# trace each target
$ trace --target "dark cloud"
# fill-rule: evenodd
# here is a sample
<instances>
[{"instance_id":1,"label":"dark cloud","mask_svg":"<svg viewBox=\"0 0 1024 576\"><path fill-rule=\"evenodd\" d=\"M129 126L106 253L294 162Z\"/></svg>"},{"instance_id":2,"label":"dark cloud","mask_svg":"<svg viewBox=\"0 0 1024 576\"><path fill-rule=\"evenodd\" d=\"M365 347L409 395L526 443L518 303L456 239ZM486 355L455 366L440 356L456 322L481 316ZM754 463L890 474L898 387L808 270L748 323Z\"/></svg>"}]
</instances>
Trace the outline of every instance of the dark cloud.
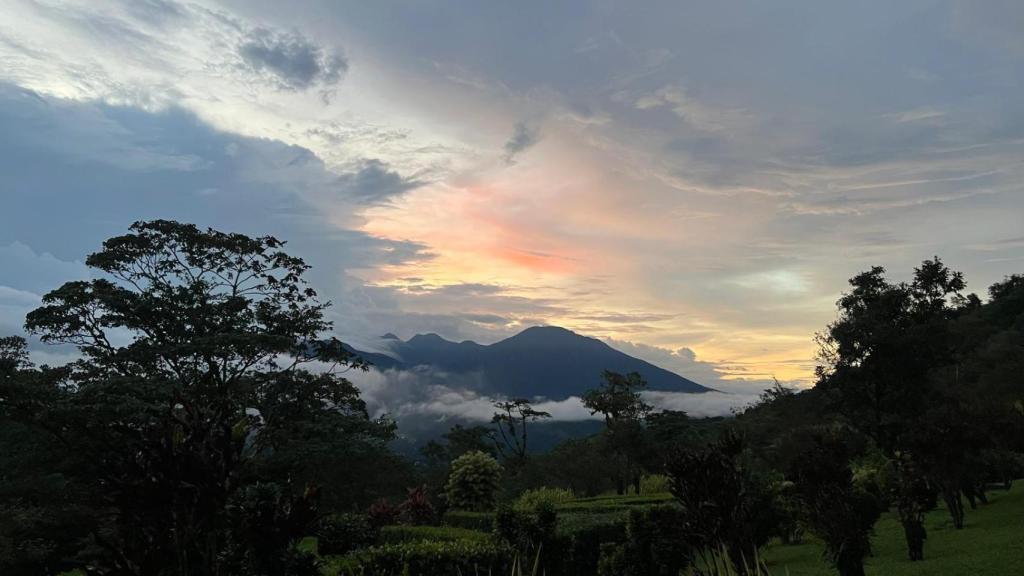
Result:
<instances>
[{"instance_id":1,"label":"dark cloud","mask_svg":"<svg viewBox=\"0 0 1024 576\"><path fill-rule=\"evenodd\" d=\"M255 28L247 34L237 48L239 56L251 70L265 76L283 89L292 90L304 90L316 85L329 86L337 83L348 68L348 62L343 56L330 52L295 32L279 32L264 28Z\"/></svg>"},{"instance_id":2,"label":"dark cloud","mask_svg":"<svg viewBox=\"0 0 1024 576\"><path fill-rule=\"evenodd\" d=\"M379 238L358 230L342 228L326 220L320 203L336 199L337 179L310 150L272 140L244 137L215 130L188 112L173 108L158 112L43 96L0 83L0 185L4 205L0 217L0 324L6 329L22 325L24 314L40 295L62 283L89 274L81 262L107 238L124 232L133 221L154 218L174 219L253 235L272 234L289 242L289 251L311 263L310 279L326 301L348 295L337 280L345 270L404 264L432 258L424 243ZM346 309L353 317L361 314L360 307ZM373 298L386 301L387 293L376 293Z\"/></svg>"},{"instance_id":3,"label":"dark cloud","mask_svg":"<svg viewBox=\"0 0 1024 576\"><path fill-rule=\"evenodd\" d=\"M356 171L339 177L338 181L345 196L352 199L361 204L373 204L385 202L406 192L421 186L423 182L415 179L402 177L399 173L391 169L384 163L376 159L371 159L362 161Z\"/></svg>"},{"instance_id":4,"label":"dark cloud","mask_svg":"<svg viewBox=\"0 0 1024 576\"><path fill-rule=\"evenodd\" d=\"M524 121L516 122L513 134L504 145L504 149L505 153L504 158L505 162L510 165L514 164L516 156L536 144L539 140L539 133L537 128Z\"/></svg>"}]
</instances>

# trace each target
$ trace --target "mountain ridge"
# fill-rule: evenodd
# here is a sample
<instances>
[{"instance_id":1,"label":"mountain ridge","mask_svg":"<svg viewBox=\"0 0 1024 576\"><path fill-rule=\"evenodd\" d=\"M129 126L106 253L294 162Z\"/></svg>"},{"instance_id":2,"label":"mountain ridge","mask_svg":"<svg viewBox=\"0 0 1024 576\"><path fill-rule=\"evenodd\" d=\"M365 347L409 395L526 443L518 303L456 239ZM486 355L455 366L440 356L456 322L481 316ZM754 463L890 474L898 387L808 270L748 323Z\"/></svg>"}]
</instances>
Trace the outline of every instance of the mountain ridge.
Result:
<instances>
[{"instance_id":1,"label":"mountain ridge","mask_svg":"<svg viewBox=\"0 0 1024 576\"><path fill-rule=\"evenodd\" d=\"M404 341L389 333L381 339L389 352L366 352L351 348L353 352L380 369L419 370L426 368L442 385L445 376L478 375L481 378L467 379L477 382L477 392L512 397L543 398L557 400L579 395L600 385L604 369L622 373L637 372L647 380L649 390L700 393L712 390L678 374L626 354L595 338L584 336L558 326L533 326L505 339L489 344L480 344L470 340L459 342L450 341L435 333L418 334Z\"/></svg>"}]
</instances>

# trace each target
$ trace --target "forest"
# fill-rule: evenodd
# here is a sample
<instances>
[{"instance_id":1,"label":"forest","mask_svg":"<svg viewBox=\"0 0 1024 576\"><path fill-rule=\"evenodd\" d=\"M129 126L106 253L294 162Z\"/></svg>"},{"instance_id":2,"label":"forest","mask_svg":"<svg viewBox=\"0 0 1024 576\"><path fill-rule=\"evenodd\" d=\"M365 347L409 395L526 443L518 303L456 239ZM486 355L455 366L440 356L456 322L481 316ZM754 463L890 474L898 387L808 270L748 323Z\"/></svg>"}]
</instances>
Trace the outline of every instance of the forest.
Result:
<instances>
[{"instance_id":1,"label":"forest","mask_svg":"<svg viewBox=\"0 0 1024 576\"><path fill-rule=\"evenodd\" d=\"M410 458L392 450L402 422L371 414L347 375L370 367L332 335L329 306L304 279L309 266L276 238L227 233L168 220L140 221L87 257L91 278L56 286L25 319L25 330L35 341L74 351L73 360L61 366L38 365L20 335L0 338L0 575L242 576L385 575L625 575L910 574L948 549L974 550L991 565L932 565L933 573L1009 574L1024 569L1024 500L1014 481L1024 475L1024 275L1010 274L979 296L967 290L966 278L935 257L925 260L901 283L880 266L853 275L836 304L835 320L815 335L819 351L814 387L798 390L777 384L732 417L697 418L646 403L642 376L607 371L598 375L582 402L604 425L597 435L566 439L548 452L530 449L530 432L552 418L527 398L497 398L491 425L457 425Z\"/></svg>"}]
</instances>

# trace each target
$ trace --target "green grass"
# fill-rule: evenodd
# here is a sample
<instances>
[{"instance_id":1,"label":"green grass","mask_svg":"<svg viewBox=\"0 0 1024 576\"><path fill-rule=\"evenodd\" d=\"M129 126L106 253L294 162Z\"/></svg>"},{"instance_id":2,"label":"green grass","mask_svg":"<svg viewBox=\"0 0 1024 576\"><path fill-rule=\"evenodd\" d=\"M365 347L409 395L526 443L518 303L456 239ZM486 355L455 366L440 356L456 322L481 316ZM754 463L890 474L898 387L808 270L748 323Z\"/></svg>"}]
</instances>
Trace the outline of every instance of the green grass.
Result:
<instances>
[{"instance_id":1,"label":"green grass","mask_svg":"<svg viewBox=\"0 0 1024 576\"><path fill-rule=\"evenodd\" d=\"M902 528L893 514L885 514L876 526L873 542L874 555L866 560L866 576L948 576L952 575L999 576L1024 573L1024 485L1019 481L1010 492L995 491L990 493L990 505L980 505L977 510L967 510L965 526L962 530L955 530L945 509L939 508L928 514L926 521L928 536L925 547L925 561L911 563L907 558ZM765 550L764 557L775 576L810 576L833 576L837 573L822 557L822 546L809 538L804 544L790 546L774 545Z\"/></svg>"}]
</instances>

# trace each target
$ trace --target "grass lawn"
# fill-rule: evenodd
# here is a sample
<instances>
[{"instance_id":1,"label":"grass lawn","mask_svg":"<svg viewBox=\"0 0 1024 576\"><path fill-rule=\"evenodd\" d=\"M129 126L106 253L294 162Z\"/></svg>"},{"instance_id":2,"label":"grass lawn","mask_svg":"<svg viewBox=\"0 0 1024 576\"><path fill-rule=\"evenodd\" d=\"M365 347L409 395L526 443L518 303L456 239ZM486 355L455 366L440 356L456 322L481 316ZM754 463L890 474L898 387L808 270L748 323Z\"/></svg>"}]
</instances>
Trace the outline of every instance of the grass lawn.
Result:
<instances>
[{"instance_id":1,"label":"grass lawn","mask_svg":"<svg viewBox=\"0 0 1024 576\"><path fill-rule=\"evenodd\" d=\"M1024 483L1018 481L1010 492L994 491L989 493L990 504L966 512L965 527L959 531L954 529L945 509L939 508L929 514L926 520L928 536L925 547L925 561L911 563L907 558L903 530L894 514L885 514L876 525L873 541L874 555L866 560L866 572L868 576L998 576L1024 574ZM774 545L767 549L764 555L774 576L832 576L838 573L821 556L822 546L809 538L806 543L794 546Z\"/></svg>"}]
</instances>

